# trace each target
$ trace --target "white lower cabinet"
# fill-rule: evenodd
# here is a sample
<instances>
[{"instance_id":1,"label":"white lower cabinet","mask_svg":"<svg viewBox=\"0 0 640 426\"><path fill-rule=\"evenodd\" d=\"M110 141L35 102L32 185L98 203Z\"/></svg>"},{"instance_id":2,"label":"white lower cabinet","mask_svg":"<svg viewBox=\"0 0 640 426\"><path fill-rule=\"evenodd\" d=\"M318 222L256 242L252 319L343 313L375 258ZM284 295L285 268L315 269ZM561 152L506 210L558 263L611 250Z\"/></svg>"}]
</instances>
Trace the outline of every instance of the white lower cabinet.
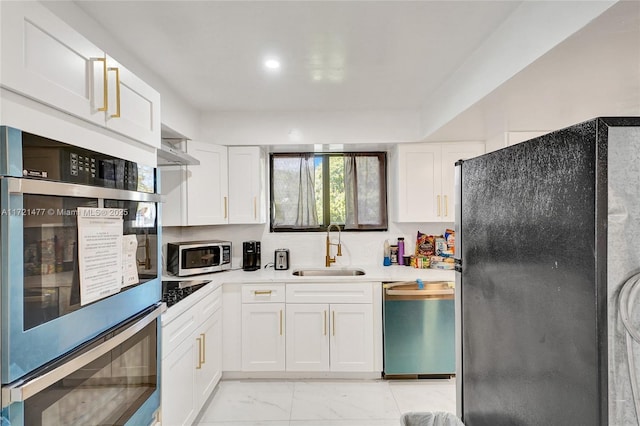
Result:
<instances>
[{"instance_id":1,"label":"white lower cabinet","mask_svg":"<svg viewBox=\"0 0 640 426\"><path fill-rule=\"evenodd\" d=\"M251 304L243 304L242 309L242 371L283 371L285 367L285 350L284 317L285 303L253 303Z\"/></svg>"},{"instance_id":2,"label":"white lower cabinet","mask_svg":"<svg viewBox=\"0 0 640 426\"><path fill-rule=\"evenodd\" d=\"M244 284L242 290L242 371L284 371L285 365L285 284Z\"/></svg>"},{"instance_id":3,"label":"white lower cabinet","mask_svg":"<svg viewBox=\"0 0 640 426\"><path fill-rule=\"evenodd\" d=\"M371 304L336 304L330 306L331 316L330 361L330 371L373 371L373 316Z\"/></svg>"},{"instance_id":4,"label":"white lower cabinet","mask_svg":"<svg viewBox=\"0 0 640 426\"><path fill-rule=\"evenodd\" d=\"M373 371L373 316L371 304L287 304L287 336L286 367L287 371L341 371L346 372Z\"/></svg>"},{"instance_id":5,"label":"white lower cabinet","mask_svg":"<svg viewBox=\"0 0 640 426\"><path fill-rule=\"evenodd\" d=\"M287 336L286 345L286 371L329 371L329 306L325 304L287 304L286 309L286 332Z\"/></svg>"},{"instance_id":6,"label":"white lower cabinet","mask_svg":"<svg viewBox=\"0 0 640 426\"><path fill-rule=\"evenodd\" d=\"M242 372L372 372L376 371L375 355L377 348L374 337L373 290L375 283L324 283L290 284L245 284L242 288Z\"/></svg>"},{"instance_id":7,"label":"white lower cabinet","mask_svg":"<svg viewBox=\"0 0 640 426\"><path fill-rule=\"evenodd\" d=\"M161 396L162 424L168 426L191 425L221 378L222 368L222 314L221 305L222 301L221 288L218 288L180 315L163 323L162 333L162 355Z\"/></svg>"}]
</instances>

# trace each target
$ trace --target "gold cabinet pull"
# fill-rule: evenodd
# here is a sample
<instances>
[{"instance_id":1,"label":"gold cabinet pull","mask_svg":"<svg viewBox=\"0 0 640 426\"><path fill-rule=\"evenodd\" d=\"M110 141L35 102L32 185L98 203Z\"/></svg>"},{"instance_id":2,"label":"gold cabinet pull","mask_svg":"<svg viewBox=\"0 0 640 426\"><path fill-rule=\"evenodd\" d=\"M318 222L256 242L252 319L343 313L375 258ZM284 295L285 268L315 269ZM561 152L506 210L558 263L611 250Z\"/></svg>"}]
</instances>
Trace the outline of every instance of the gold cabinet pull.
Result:
<instances>
[{"instance_id":1,"label":"gold cabinet pull","mask_svg":"<svg viewBox=\"0 0 640 426\"><path fill-rule=\"evenodd\" d=\"M227 198L225 195L224 200L224 219L227 219Z\"/></svg>"},{"instance_id":2,"label":"gold cabinet pull","mask_svg":"<svg viewBox=\"0 0 640 426\"><path fill-rule=\"evenodd\" d=\"M254 219L257 219L257 198L258 197L254 196Z\"/></svg>"},{"instance_id":3,"label":"gold cabinet pull","mask_svg":"<svg viewBox=\"0 0 640 426\"><path fill-rule=\"evenodd\" d=\"M202 339L202 359L201 363L204 364L206 363L206 335L203 333L200 334L200 335Z\"/></svg>"},{"instance_id":4,"label":"gold cabinet pull","mask_svg":"<svg viewBox=\"0 0 640 426\"><path fill-rule=\"evenodd\" d=\"M332 311L332 335L335 336L335 330L336 326L335 321L335 311Z\"/></svg>"},{"instance_id":5,"label":"gold cabinet pull","mask_svg":"<svg viewBox=\"0 0 640 426\"><path fill-rule=\"evenodd\" d=\"M444 216L447 217L448 217L448 196L446 195L444 195Z\"/></svg>"},{"instance_id":6,"label":"gold cabinet pull","mask_svg":"<svg viewBox=\"0 0 640 426\"><path fill-rule=\"evenodd\" d=\"M119 118L121 115L121 98L120 83L119 68L115 67L111 67L107 69L110 71L114 71L115 72L116 80L116 113L109 116L112 118Z\"/></svg>"},{"instance_id":7,"label":"gold cabinet pull","mask_svg":"<svg viewBox=\"0 0 640 426\"><path fill-rule=\"evenodd\" d=\"M280 310L280 314L279 318L280 324L280 334L282 337L283 333L283 310Z\"/></svg>"},{"instance_id":8,"label":"gold cabinet pull","mask_svg":"<svg viewBox=\"0 0 640 426\"><path fill-rule=\"evenodd\" d=\"M103 107L96 109L99 111L108 111L108 92L107 65L106 58L91 58L96 61L102 62L103 74Z\"/></svg>"},{"instance_id":9,"label":"gold cabinet pull","mask_svg":"<svg viewBox=\"0 0 640 426\"><path fill-rule=\"evenodd\" d=\"M327 336L327 328L326 324L327 320L327 312L328 311L324 310L323 331L323 335Z\"/></svg>"},{"instance_id":10,"label":"gold cabinet pull","mask_svg":"<svg viewBox=\"0 0 640 426\"><path fill-rule=\"evenodd\" d=\"M202 352L202 339L199 337L195 339L198 341L198 364L196 367L196 369L201 369L202 365L202 356L201 358Z\"/></svg>"},{"instance_id":11,"label":"gold cabinet pull","mask_svg":"<svg viewBox=\"0 0 640 426\"><path fill-rule=\"evenodd\" d=\"M272 290L255 290L254 293L254 295L270 295L272 294Z\"/></svg>"},{"instance_id":12,"label":"gold cabinet pull","mask_svg":"<svg viewBox=\"0 0 640 426\"><path fill-rule=\"evenodd\" d=\"M437 216L441 216L441 198L439 194L437 197Z\"/></svg>"}]
</instances>

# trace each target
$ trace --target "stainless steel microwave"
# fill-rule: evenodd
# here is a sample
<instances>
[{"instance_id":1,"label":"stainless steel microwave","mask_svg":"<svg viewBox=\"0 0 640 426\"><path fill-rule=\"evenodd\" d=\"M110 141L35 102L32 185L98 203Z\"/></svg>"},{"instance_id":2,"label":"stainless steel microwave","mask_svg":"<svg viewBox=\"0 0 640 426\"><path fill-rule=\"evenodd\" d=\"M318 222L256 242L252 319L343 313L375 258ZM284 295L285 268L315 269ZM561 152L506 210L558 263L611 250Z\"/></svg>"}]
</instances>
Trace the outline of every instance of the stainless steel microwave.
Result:
<instances>
[{"instance_id":1,"label":"stainless steel microwave","mask_svg":"<svg viewBox=\"0 0 640 426\"><path fill-rule=\"evenodd\" d=\"M212 240L202 241L176 242L167 244L167 271L176 276L185 276L217 272L231 269L231 263L232 243L228 241Z\"/></svg>"}]
</instances>

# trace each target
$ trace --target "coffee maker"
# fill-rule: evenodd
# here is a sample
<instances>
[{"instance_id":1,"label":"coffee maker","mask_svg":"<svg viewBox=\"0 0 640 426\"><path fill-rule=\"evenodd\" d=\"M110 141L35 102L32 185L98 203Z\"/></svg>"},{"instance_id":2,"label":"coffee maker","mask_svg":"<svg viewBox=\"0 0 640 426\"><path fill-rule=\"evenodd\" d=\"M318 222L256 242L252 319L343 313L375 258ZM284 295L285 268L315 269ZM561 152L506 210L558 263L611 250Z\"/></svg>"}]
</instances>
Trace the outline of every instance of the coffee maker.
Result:
<instances>
[{"instance_id":1,"label":"coffee maker","mask_svg":"<svg viewBox=\"0 0 640 426\"><path fill-rule=\"evenodd\" d=\"M243 271L252 271L259 270L261 266L261 258L260 241L244 241L243 244Z\"/></svg>"}]
</instances>

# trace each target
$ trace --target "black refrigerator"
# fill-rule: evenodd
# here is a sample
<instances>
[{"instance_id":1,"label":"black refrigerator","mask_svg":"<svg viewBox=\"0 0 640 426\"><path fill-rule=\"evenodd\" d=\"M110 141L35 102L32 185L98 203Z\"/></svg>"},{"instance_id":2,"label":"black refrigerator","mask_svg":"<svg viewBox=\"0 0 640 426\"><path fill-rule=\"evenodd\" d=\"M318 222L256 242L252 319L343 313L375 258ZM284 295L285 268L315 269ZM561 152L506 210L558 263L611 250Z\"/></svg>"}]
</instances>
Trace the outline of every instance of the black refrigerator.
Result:
<instances>
[{"instance_id":1,"label":"black refrigerator","mask_svg":"<svg viewBox=\"0 0 640 426\"><path fill-rule=\"evenodd\" d=\"M640 367L640 345L632 340L620 320L618 304L620 291L640 270L640 117L609 117L595 119L456 164L456 273L457 411L466 426L535 425L638 425L636 410L639 397L632 388L637 373L630 360ZM632 323L640 328L640 314L632 308L640 305L640 300L629 301Z\"/></svg>"}]
</instances>

